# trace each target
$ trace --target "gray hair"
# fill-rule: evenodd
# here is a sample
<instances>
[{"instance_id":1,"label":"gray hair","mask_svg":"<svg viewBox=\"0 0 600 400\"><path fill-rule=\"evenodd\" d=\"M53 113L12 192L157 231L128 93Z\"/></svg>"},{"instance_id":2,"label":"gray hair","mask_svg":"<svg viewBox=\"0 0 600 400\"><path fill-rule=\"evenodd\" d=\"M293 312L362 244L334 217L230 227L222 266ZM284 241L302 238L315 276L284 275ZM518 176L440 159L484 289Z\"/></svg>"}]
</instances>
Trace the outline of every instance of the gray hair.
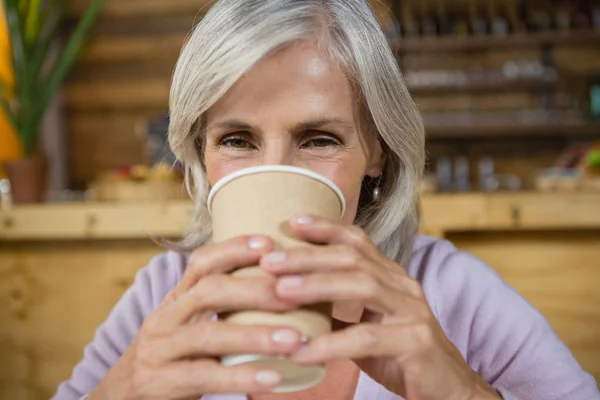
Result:
<instances>
[{"instance_id":1,"label":"gray hair","mask_svg":"<svg viewBox=\"0 0 600 400\"><path fill-rule=\"evenodd\" d=\"M365 230L386 256L403 264L409 260L419 223L418 202L419 183L424 166L424 128L419 112L408 92L393 52L384 33L366 0L219 0L208 12L195 28L182 50L174 72L170 95L170 113L169 142L174 153L186 165L186 184L195 199L195 210L188 234L181 244L185 248L193 248L208 242L212 231L211 222L206 203L209 185L202 157L204 115L209 108L232 87L239 78L259 61L283 46L297 40L316 39L332 59L343 67L356 91L369 123L369 132L379 138L387 158L382 178L382 195L378 202L371 201L359 208L355 222Z\"/></svg>"}]
</instances>

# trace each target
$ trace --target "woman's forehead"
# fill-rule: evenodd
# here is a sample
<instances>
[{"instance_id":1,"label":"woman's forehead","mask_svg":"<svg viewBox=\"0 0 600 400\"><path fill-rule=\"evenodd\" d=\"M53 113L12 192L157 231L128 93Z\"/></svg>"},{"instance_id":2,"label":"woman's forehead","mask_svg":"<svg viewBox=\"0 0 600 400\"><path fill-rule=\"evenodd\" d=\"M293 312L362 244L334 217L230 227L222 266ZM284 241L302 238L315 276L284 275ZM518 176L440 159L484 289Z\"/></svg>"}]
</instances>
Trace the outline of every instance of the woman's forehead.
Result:
<instances>
[{"instance_id":1,"label":"woman's forehead","mask_svg":"<svg viewBox=\"0 0 600 400\"><path fill-rule=\"evenodd\" d=\"M276 112L285 114L286 110L291 113L298 113L297 117L305 119L316 115L323 114L337 118L352 118L354 111L354 95L345 73L340 67L318 51L316 46L300 42L291 44L260 61L238 80L208 112L209 120L211 115L270 112Z\"/></svg>"}]
</instances>

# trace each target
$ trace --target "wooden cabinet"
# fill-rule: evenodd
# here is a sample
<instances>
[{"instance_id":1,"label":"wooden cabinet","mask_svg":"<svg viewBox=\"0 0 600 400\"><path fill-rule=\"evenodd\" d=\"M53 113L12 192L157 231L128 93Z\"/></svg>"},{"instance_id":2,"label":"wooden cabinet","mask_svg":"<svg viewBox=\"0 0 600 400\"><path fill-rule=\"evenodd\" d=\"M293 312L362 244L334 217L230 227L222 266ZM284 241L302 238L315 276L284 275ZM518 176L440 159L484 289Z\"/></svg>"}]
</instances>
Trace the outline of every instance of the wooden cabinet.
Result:
<instances>
[{"instance_id":1,"label":"wooden cabinet","mask_svg":"<svg viewBox=\"0 0 600 400\"><path fill-rule=\"evenodd\" d=\"M466 233L450 234L449 238L458 246L481 258L493 267L504 279L548 318L553 327L561 338L569 347L584 368L595 376L600 384L600 230L594 230L573 232L553 231Z\"/></svg>"},{"instance_id":2,"label":"wooden cabinet","mask_svg":"<svg viewBox=\"0 0 600 400\"><path fill-rule=\"evenodd\" d=\"M59 382L69 377L73 366L81 359L84 346L93 338L94 332L133 280L136 272L162 249L148 237L174 237L184 230L192 205L188 202L171 202L164 204L106 205L86 204L28 206L0 212L0 400L46 400L52 396ZM480 257L494 268L514 287L547 316L554 327L584 367L600 381L600 214L596 210L600 202L600 195L540 195L536 194L429 196L423 198L423 232L449 238L459 247Z\"/></svg>"},{"instance_id":3,"label":"wooden cabinet","mask_svg":"<svg viewBox=\"0 0 600 400\"><path fill-rule=\"evenodd\" d=\"M70 376L73 366L81 359L84 346L91 340L97 327L104 319L125 290L133 281L136 271L147 263L149 259L161 250L149 240L139 241L132 240L121 242L74 242L0 243L0 351L0 400L39 400L51 398L59 382Z\"/></svg>"}]
</instances>

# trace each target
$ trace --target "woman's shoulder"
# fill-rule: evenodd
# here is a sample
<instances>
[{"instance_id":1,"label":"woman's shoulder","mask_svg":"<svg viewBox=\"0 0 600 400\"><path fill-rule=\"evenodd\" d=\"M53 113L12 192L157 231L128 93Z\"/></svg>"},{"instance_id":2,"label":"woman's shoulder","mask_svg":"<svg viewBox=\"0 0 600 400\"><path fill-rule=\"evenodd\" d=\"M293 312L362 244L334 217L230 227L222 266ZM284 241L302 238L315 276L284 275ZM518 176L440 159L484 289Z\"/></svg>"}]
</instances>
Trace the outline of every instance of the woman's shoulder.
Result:
<instances>
[{"instance_id":1,"label":"woman's shoulder","mask_svg":"<svg viewBox=\"0 0 600 400\"><path fill-rule=\"evenodd\" d=\"M499 278L498 274L483 261L475 256L458 248L448 240L434 238L429 236L419 235L416 240L413 249L411 260L406 268L411 276L419 281L423 284L429 279L433 279L437 281L450 279L455 281L459 281L476 275L480 278L484 275L494 279Z\"/></svg>"},{"instance_id":2,"label":"woman's shoulder","mask_svg":"<svg viewBox=\"0 0 600 400\"><path fill-rule=\"evenodd\" d=\"M135 282L131 289L147 301L149 306L153 309L157 308L170 291L174 288L181 279L185 270L190 254L173 251L168 251L159 254L153 257L146 266L139 270L136 276Z\"/></svg>"},{"instance_id":3,"label":"woman's shoulder","mask_svg":"<svg viewBox=\"0 0 600 400\"><path fill-rule=\"evenodd\" d=\"M477 257L465 251L459 249L449 241L425 236L419 236L415 243L411 261L407 267L410 276L419 281L430 304L435 314L441 318L452 316L452 318L470 308L469 304L482 304L483 299L489 300L493 298L494 302L485 301L488 306L496 305L503 298L516 296L516 292L501 277L493 268Z\"/></svg>"},{"instance_id":4,"label":"woman's shoulder","mask_svg":"<svg viewBox=\"0 0 600 400\"><path fill-rule=\"evenodd\" d=\"M454 274L464 272L466 272L465 263L470 264L479 264L479 267L487 267L483 262L467 252L460 250L453 244L449 241L419 234L415 241L410 261L406 267L410 275L421 282L435 275L448 272L451 268Z\"/></svg>"}]
</instances>

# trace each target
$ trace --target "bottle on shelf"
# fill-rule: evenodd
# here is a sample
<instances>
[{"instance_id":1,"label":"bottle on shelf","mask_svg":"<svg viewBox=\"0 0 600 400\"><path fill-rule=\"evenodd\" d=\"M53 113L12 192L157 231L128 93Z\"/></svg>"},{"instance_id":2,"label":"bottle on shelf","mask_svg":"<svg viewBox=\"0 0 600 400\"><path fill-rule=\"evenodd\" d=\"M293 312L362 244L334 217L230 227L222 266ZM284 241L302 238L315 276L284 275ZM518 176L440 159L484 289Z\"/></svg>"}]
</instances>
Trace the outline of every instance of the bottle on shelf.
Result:
<instances>
[{"instance_id":1,"label":"bottle on shelf","mask_svg":"<svg viewBox=\"0 0 600 400\"><path fill-rule=\"evenodd\" d=\"M449 14L452 27L452 34L455 36L468 36L470 31L469 25L468 16L459 10L453 9Z\"/></svg>"},{"instance_id":2,"label":"bottle on shelf","mask_svg":"<svg viewBox=\"0 0 600 400\"><path fill-rule=\"evenodd\" d=\"M527 13L526 9L525 4L522 0L508 0L506 6L508 17L508 21L510 25L510 31L514 34L523 34L527 33L528 29L527 22Z\"/></svg>"},{"instance_id":3,"label":"bottle on shelf","mask_svg":"<svg viewBox=\"0 0 600 400\"><path fill-rule=\"evenodd\" d=\"M423 37L437 37L438 33L438 23L437 18L434 7L432 6L431 2L421 1L421 15L422 19L421 26L421 33Z\"/></svg>"},{"instance_id":4,"label":"bottle on shelf","mask_svg":"<svg viewBox=\"0 0 600 400\"><path fill-rule=\"evenodd\" d=\"M572 29L572 14L573 14L571 2L567 1L563 1L556 5L554 12L554 25L557 31L568 31Z\"/></svg>"},{"instance_id":5,"label":"bottle on shelf","mask_svg":"<svg viewBox=\"0 0 600 400\"><path fill-rule=\"evenodd\" d=\"M479 161L478 166L479 190L486 192L491 192L497 190L498 186L498 182L495 173L495 164L493 159L488 156L483 156Z\"/></svg>"},{"instance_id":6,"label":"bottle on shelf","mask_svg":"<svg viewBox=\"0 0 600 400\"><path fill-rule=\"evenodd\" d=\"M600 75L599 75L592 80L590 85L589 92L590 115L593 120L600 121Z\"/></svg>"},{"instance_id":7,"label":"bottle on shelf","mask_svg":"<svg viewBox=\"0 0 600 400\"><path fill-rule=\"evenodd\" d=\"M401 4L401 13L400 17L401 25L402 32L404 37L410 38L419 37L419 25L413 9L410 3L404 0Z\"/></svg>"},{"instance_id":8,"label":"bottle on shelf","mask_svg":"<svg viewBox=\"0 0 600 400\"><path fill-rule=\"evenodd\" d=\"M489 0L488 9L489 18L491 27L490 32L495 36L503 37L509 35L509 26L508 19L506 15L506 3L498 4L498 2L494 0Z\"/></svg>"},{"instance_id":9,"label":"bottle on shelf","mask_svg":"<svg viewBox=\"0 0 600 400\"><path fill-rule=\"evenodd\" d=\"M464 156L459 156L454 161L454 190L461 192L467 192L470 188L470 181L469 162L468 158Z\"/></svg>"},{"instance_id":10,"label":"bottle on shelf","mask_svg":"<svg viewBox=\"0 0 600 400\"><path fill-rule=\"evenodd\" d=\"M436 165L436 175L438 186L441 191L450 191L453 189L452 168L452 163L449 157L443 156L438 159Z\"/></svg>"},{"instance_id":11,"label":"bottle on shelf","mask_svg":"<svg viewBox=\"0 0 600 400\"><path fill-rule=\"evenodd\" d=\"M548 2L544 1L534 1L530 0L527 4L527 10L528 22L529 30L536 32L545 32L551 30L552 26L552 20L551 15L552 13L551 6Z\"/></svg>"},{"instance_id":12,"label":"bottle on shelf","mask_svg":"<svg viewBox=\"0 0 600 400\"><path fill-rule=\"evenodd\" d=\"M586 31L591 29L592 23L591 25L592 9L591 4L589 0L581 0L574 6L573 21L573 29L581 31Z\"/></svg>"},{"instance_id":13,"label":"bottle on shelf","mask_svg":"<svg viewBox=\"0 0 600 400\"><path fill-rule=\"evenodd\" d=\"M480 36L488 34L488 22L482 9L482 4L477 0L471 0L469 9L470 13L471 32L473 36Z\"/></svg>"},{"instance_id":14,"label":"bottle on shelf","mask_svg":"<svg viewBox=\"0 0 600 400\"><path fill-rule=\"evenodd\" d=\"M438 0L436 6L437 4L437 10L439 30L439 36L449 36L453 34L452 27L452 21L447 11L446 6L446 2L443 0Z\"/></svg>"},{"instance_id":15,"label":"bottle on shelf","mask_svg":"<svg viewBox=\"0 0 600 400\"><path fill-rule=\"evenodd\" d=\"M592 18L594 30L595 30L600 33L600 2L596 1L592 7Z\"/></svg>"}]
</instances>

